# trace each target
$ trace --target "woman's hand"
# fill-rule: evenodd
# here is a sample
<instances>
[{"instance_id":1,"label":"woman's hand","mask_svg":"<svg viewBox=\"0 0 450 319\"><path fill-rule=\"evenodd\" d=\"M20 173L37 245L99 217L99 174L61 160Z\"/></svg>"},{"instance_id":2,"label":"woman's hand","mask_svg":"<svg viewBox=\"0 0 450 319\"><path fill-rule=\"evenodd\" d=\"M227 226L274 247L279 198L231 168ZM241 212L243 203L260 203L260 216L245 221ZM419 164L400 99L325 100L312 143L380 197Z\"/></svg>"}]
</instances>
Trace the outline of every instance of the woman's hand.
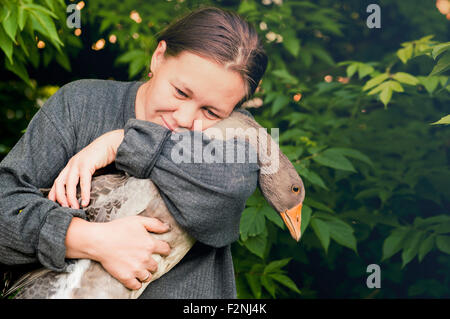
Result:
<instances>
[{"instance_id":1,"label":"woman's hand","mask_svg":"<svg viewBox=\"0 0 450 319\"><path fill-rule=\"evenodd\" d=\"M91 179L95 171L112 163L115 159L117 152L119 146L123 140L124 136L124 130L120 129L106 133L99 137L71 158L66 166L60 173L56 179L49 193L48 198L53 201L57 201L62 207L70 207L75 209L79 209L79 205L76 197L76 193L78 182L80 182L82 203L84 207L88 205L90 200Z\"/></svg>"},{"instance_id":2,"label":"woman's hand","mask_svg":"<svg viewBox=\"0 0 450 319\"><path fill-rule=\"evenodd\" d=\"M165 233L171 228L156 218L137 216L130 216L103 223L88 222L80 218L74 217L68 229L65 242L67 258L85 258L95 260L102 264L105 270L129 289L140 289L143 282L147 282L153 277L151 273L157 271L157 265L151 254L170 255L170 247L165 241L157 240L147 232L160 233Z\"/></svg>"}]
</instances>

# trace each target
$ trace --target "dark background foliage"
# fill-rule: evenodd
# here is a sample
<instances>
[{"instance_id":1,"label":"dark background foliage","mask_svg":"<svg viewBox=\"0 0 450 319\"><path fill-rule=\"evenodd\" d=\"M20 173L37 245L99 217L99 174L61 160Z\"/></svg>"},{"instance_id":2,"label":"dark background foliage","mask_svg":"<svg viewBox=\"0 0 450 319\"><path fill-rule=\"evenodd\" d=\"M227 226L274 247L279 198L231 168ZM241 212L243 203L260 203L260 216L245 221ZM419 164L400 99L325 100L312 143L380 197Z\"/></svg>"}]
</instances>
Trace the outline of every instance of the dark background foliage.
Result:
<instances>
[{"instance_id":1,"label":"dark background foliage","mask_svg":"<svg viewBox=\"0 0 450 319\"><path fill-rule=\"evenodd\" d=\"M250 110L263 127L280 128L280 144L304 180L307 194L302 217L302 240L298 243L293 242L280 219L257 191L249 200L241 221L241 239L232 245L239 298L449 298L450 240L449 194L450 186L450 128L446 125L431 125L450 113L448 72L450 57L448 38L450 11L444 12L443 1L396 0L240 1L168 1L110 0L86 1L81 11L81 31L67 27L66 5L78 2L58 0L0 0L0 55L2 70L0 77L0 159L4 157L19 139L31 118L45 100L61 86L71 81L84 78L111 79L125 81L145 78L152 52L156 46L155 35L176 16L202 5L213 5L239 12L255 25L263 39L270 60L267 72L255 97L263 100L263 107ZM381 289L369 289L366 284L369 264L379 264L381 271ZM371 13L365 9L373 2L381 7L381 28L367 28L366 20ZM3 271L3 284L12 279L10 271ZM45 48L38 48L39 41L45 42Z\"/></svg>"}]
</instances>

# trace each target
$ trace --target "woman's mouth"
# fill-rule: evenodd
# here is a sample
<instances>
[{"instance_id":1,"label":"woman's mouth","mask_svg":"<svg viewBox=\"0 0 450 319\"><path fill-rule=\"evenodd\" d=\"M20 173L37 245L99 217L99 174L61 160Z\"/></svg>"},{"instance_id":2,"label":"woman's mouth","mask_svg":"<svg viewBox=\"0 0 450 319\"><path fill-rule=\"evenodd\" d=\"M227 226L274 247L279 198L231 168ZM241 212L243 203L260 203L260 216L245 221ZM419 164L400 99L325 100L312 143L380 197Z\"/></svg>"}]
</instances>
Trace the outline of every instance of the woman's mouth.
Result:
<instances>
[{"instance_id":1,"label":"woman's mouth","mask_svg":"<svg viewBox=\"0 0 450 319\"><path fill-rule=\"evenodd\" d=\"M175 130L166 122L162 116L161 117L162 121L165 127L170 130L173 131Z\"/></svg>"}]
</instances>

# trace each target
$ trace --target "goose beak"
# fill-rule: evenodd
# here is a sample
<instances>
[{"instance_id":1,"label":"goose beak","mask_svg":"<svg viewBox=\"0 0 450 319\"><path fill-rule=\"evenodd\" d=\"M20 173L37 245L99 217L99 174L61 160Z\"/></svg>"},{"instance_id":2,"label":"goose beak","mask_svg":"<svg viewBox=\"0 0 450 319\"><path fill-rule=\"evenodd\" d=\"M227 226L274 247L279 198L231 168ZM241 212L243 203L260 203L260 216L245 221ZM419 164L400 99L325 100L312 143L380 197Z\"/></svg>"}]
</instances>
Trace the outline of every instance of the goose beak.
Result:
<instances>
[{"instance_id":1,"label":"goose beak","mask_svg":"<svg viewBox=\"0 0 450 319\"><path fill-rule=\"evenodd\" d=\"M281 216L289 231L291 235L297 242L300 240L301 234L301 217L302 203L301 203L296 206L283 212L281 212Z\"/></svg>"}]
</instances>

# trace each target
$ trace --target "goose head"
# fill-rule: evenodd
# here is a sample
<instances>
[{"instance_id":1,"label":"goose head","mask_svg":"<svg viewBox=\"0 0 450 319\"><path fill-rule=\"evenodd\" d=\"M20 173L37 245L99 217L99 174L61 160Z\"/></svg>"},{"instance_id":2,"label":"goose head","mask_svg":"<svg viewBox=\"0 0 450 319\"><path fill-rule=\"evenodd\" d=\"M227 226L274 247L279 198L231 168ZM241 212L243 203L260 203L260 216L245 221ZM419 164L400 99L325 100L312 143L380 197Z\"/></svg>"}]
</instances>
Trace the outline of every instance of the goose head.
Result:
<instances>
[{"instance_id":1,"label":"goose head","mask_svg":"<svg viewBox=\"0 0 450 319\"><path fill-rule=\"evenodd\" d=\"M262 128L254 119L241 109L233 111L230 116L214 125L214 129L219 129L225 135L226 130L231 128L236 129L234 137L247 140L256 152L258 163L260 170L258 181L259 187L264 197L267 201L280 215L288 229L292 237L298 242L301 236L301 215L302 207L305 196L305 190L303 182L293 165L268 133L266 129ZM256 132L253 139L248 129L252 130ZM208 128L205 135L211 135Z\"/></svg>"},{"instance_id":2,"label":"goose head","mask_svg":"<svg viewBox=\"0 0 450 319\"><path fill-rule=\"evenodd\" d=\"M296 170L285 154L279 151L279 166L276 171L268 174L260 173L258 181L259 187L263 195L267 201L280 215L288 229L293 239L299 242L301 235L301 215L303 203L305 196L305 190L303 182Z\"/></svg>"}]
</instances>

